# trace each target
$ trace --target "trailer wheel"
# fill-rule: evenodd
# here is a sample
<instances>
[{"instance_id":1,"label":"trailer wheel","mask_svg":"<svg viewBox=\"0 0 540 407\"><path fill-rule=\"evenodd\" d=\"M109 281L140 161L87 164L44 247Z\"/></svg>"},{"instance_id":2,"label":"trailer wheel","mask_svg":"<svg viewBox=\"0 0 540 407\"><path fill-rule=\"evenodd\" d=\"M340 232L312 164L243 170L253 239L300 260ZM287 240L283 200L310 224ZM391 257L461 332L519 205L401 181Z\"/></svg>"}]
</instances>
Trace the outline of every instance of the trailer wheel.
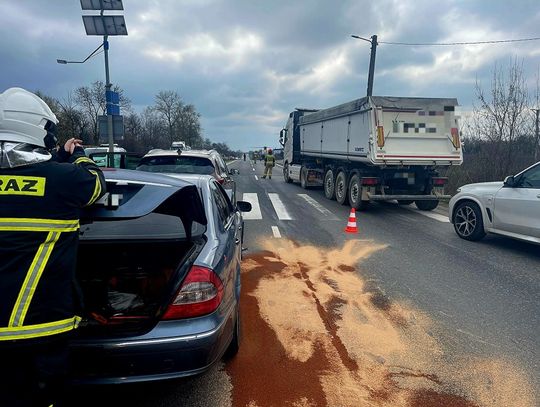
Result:
<instances>
[{"instance_id":1,"label":"trailer wheel","mask_svg":"<svg viewBox=\"0 0 540 407\"><path fill-rule=\"evenodd\" d=\"M283 173L284 179L286 183L290 183L293 181L289 176L289 165L287 161L284 165L283 169Z\"/></svg>"},{"instance_id":2,"label":"trailer wheel","mask_svg":"<svg viewBox=\"0 0 540 407\"><path fill-rule=\"evenodd\" d=\"M301 169L300 175L300 179L301 187L304 189L308 189L307 180L308 170L307 168L303 166Z\"/></svg>"},{"instance_id":3,"label":"trailer wheel","mask_svg":"<svg viewBox=\"0 0 540 407\"><path fill-rule=\"evenodd\" d=\"M331 200L335 199L335 183L334 174L332 169L328 169L325 174L324 181L324 190L325 196L326 198Z\"/></svg>"},{"instance_id":4,"label":"trailer wheel","mask_svg":"<svg viewBox=\"0 0 540 407\"><path fill-rule=\"evenodd\" d=\"M416 199L415 204L419 210L426 211L430 211L434 209L438 206L439 202L438 200L426 200L428 201L422 200L417 200Z\"/></svg>"},{"instance_id":5,"label":"trailer wheel","mask_svg":"<svg viewBox=\"0 0 540 407\"><path fill-rule=\"evenodd\" d=\"M360 179L359 176L356 174L351 177L349 184L348 193L349 205L357 210L366 210L369 204L369 201L364 201L361 199L362 195Z\"/></svg>"},{"instance_id":6,"label":"trailer wheel","mask_svg":"<svg viewBox=\"0 0 540 407\"><path fill-rule=\"evenodd\" d=\"M336 178L335 185L335 193L336 199L340 204L345 205L347 202L348 197L347 190L347 179L346 175L344 171L340 171L337 176Z\"/></svg>"}]
</instances>

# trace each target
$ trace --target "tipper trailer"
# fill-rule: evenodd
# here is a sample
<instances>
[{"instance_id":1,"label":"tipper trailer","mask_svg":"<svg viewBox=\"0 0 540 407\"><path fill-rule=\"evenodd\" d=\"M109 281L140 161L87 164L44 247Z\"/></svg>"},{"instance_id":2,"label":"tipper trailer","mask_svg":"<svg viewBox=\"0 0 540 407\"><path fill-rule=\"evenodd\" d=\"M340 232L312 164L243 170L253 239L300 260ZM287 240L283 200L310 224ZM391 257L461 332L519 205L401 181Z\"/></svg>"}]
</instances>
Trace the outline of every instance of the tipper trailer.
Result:
<instances>
[{"instance_id":1,"label":"tipper trailer","mask_svg":"<svg viewBox=\"0 0 540 407\"><path fill-rule=\"evenodd\" d=\"M370 201L383 201L396 200L401 204L415 203L420 210L432 210L437 207L439 200L450 199L443 191L447 179L438 175L437 168L461 164L463 157L455 108L459 103L453 98L382 97L372 95L324 110L298 109L290 113L286 126L280 133L280 142L284 147L284 178L286 182L299 181L302 187L323 186L326 197L358 209L364 209Z\"/></svg>"}]
</instances>

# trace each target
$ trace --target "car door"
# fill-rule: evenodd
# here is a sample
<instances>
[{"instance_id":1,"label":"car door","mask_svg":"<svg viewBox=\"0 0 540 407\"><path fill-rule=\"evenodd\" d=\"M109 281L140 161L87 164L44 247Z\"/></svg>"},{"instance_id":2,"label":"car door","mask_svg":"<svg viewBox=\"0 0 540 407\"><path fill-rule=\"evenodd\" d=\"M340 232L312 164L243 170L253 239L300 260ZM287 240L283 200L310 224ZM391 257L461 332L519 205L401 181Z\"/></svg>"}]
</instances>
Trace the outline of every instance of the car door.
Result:
<instances>
[{"instance_id":1,"label":"car door","mask_svg":"<svg viewBox=\"0 0 540 407\"><path fill-rule=\"evenodd\" d=\"M219 269L218 273L222 279L225 289L224 298L231 299L235 296L238 301L240 278L239 272L240 268L241 248L241 230L239 227L239 218L225 191L219 183L211 180L210 189L215 210L216 210L216 230L219 236L221 253L218 265Z\"/></svg>"},{"instance_id":2,"label":"car door","mask_svg":"<svg viewBox=\"0 0 540 407\"><path fill-rule=\"evenodd\" d=\"M515 177L513 186L505 186L499 190L495 196L494 211L494 227L500 230L513 233L540 238L540 163L523 172Z\"/></svg>"}]
</instances>

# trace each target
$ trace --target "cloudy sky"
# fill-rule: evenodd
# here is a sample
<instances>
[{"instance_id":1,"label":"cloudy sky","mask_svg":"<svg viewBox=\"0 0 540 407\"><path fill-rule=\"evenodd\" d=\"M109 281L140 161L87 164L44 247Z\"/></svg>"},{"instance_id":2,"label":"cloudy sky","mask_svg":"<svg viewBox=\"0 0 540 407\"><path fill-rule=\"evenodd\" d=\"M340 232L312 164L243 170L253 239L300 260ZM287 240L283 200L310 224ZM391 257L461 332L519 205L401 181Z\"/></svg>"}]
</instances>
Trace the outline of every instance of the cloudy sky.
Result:
<instances>
[{"instance_id":1,"label":"cloudy sky","mask_svg":"<svg viewBox=\"0 0 540 407\"><path fill-rule=\"evenodd\" d=\"M138 111L153 103L153 97L160 90L176 90L186 102L193 103L201 114L204 135L215 141L223 141L238 149L277 144L278 132L294 107L323 108L365 96L370 52L370 43L351 38L351 33L366 37L377 34L379 41L417 43L485 41L540 37L540 2L536 0L413 0L296 0L123 0L129 36L112 38L110 56L111 81L124 89ZM85 36L79 0L0 0L0 91L13 86L42 91L58 98L65 98L69 91L104 77L103 53L82 65L58 65L56 58L82 60L100 44L100 37ZM507 67L515 57L521 62L532 89L540 64L540 40L520 43L442 47L420 47L380 44L377 50L374 95L456 97L466 109L474 103L474 85L477 78L487 89L494 63Z\"/></svg>"}]
</instances>

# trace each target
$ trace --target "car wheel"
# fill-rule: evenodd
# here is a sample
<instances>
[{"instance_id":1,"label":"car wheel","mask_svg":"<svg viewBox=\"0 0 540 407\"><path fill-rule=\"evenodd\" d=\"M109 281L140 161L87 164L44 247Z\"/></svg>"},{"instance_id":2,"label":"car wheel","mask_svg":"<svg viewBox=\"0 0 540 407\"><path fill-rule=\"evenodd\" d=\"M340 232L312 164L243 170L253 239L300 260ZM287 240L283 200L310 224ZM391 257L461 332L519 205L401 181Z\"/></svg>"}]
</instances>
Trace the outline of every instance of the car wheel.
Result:
<instances>
[{"instance_id":1,"label":"car wheel","mask_svg":"<svg viewBox=\"0 0 540 407\"><path fill-rule=\"evenodd\" d=\"M238 353L240 345L241 335L241 323L239 305L237 307L233 336L231 341L228 347L225 352L224 357L226 360L234 357Z\"/></svg>"},{"instance_id":2,"label":"car wheel","mask_svg":"<svg viewBox=\"0 0 540 407\"><path fill-rule=\"evenodd\" d=\"M307 176L308 170L306 167L302 167L301 169L300 178L301 187L304 189L308 189L307 182Z\"/></svg>"},{"instance_id":3,"label":"car wheel","mask_svg":"<svg viewBox=\"0 0 540 407\"><path fill-rule=\"evenodd\" d=\"M399 205L409 205L413 203L415 201L411 200L399 200L397 201Z\"/></svg>"},{"instance_id":4,"label":"car wheel","mask_svg":"<svg viewBox=\"0 0 540 407\"><path fill-rule=\"evenodd\" d=\"M429 211L433 210L438 206L439 202L438 200L419 200L415 201L415 204L419 210L425 211Z\"/></svg>"},{"instance_id":5,"label":"car wheel","mask_svg":"<svg viewBox=\"0 0 540 407\"><path fill-rule=\"evenodd\" d=\"M349 184L348 191L348 197L349 203L351 207L357 210L366 210L369 204L369 201L362 201L361 198L362 193L361 188L360 180L359 176L356 174L351 177Z\"/></svg>"},{"instance_id":6,"label":"car wheel","mask_svg":"<svg viewBox=\"0 0 540 407\"><path fill-rule=\"evenodd\" d=\"M346 204L347 198L347 179L345 172L341 171L337 174L335 185L335 194L337 202L338 202L343 205Z\"/></svg>"},{"instance_id":7,"label":"car wheel","mask_svg":"<svg viewBox=\"0 0 540 407\"><path fill-rule=\"evenodd\" d=\"M287 161L284 165L283 170L284 179L286 183L291 183L292 181L292 180L289 176L289 165Z\"/></svg>"},{"instance_id":8,"label":"car wheel","mask_svg":"<svg viewBox=\"0 0 540 407\"><path fill-rule=\"evenodd\" d=\"M470 201L466 201L457 205L454 211L453 220L454 228L458 236L466 240L475 241L482 239L485 235L481 210L476 203Z\"/></svg>"},{"instance_id":9,"label":"car wheel","mask_svg":"<svg viewBox=\"0 0 540 407\"><path fill-rule=\"evenodd\" d=\"M324 181L324 190L325 196L326 198L331 200L335 199L335 184L334 173L332 169L328 169L325 174Z\"/></svg>"}]
</instances>

